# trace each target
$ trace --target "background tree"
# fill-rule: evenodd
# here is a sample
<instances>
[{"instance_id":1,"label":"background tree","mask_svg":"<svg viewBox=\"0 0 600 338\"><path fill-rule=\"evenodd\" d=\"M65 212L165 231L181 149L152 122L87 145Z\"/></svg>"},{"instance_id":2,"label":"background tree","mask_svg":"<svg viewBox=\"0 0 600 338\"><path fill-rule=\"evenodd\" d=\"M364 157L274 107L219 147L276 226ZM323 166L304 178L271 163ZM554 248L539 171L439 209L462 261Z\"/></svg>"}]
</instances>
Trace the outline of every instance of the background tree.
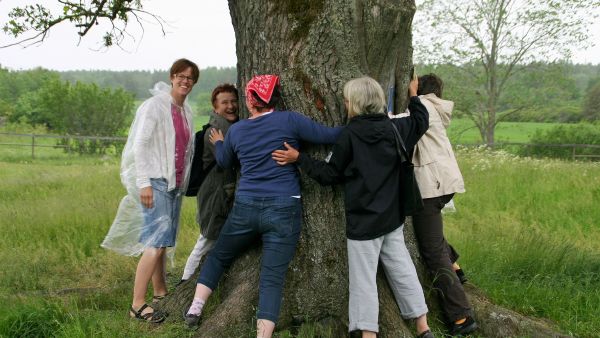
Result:
<instances>
[{"instance_id":1,"label":"background tree","mask_svg":"<svg viewBox=\"0 0 600 338\"><path fill-rule=\"evenodd\" d=\"M596 120L600 120L600 77L594 80L596 81L591 81L588 91L585 98L583 110L583 114L584 118L590 121Z\"/></svg>"},{"instance_id":2,"label":"background tree","mask_svg":"<svg viewBox=\"0 0 600 338\"><path fill-rule=\"evenodd\" d=\"M515 73L507 82L505 89L497 102L498 113L502 115L502 121L530 122L579 122L582 118L582 97L585 92L585 86L579 85L574 73L578 70L578 66L563 62L546 63L541 61L527 65L527 71ZM454 117L470 117L485 109L482 99L481 90L484 84L471 74L478 72L479 66L470 64L457 66L450 64L417 65L419 73L424 74L432 72L441 76L445 83L444 92L444 98L455 102ZM485 140L485 130L479 128L481 139Z\"/></svg>"},{"instance_id":3,"label":"background tree","mask_svg":"<svg viewBox=\"0 0 600 338\"><path fill-rule=\"evenodd\" d=\"M386 87L393 83L398 88L394 102L399 111L406 107L408 75L412 63L411 28L415 5L413 0L309 0L230 0L229 5L236 37L238 65L238 86L243 88L253 75L261 73L275 73L281 76L285 105L327 125L343 125L346 121L342 93L343 84L349 79L366 74L376 79ZM340 187L321 187L309 179L302 179L304 213L303 232L295 257L288 271L279 328L297 326L307 319L327 328L316 335L336 337L345 336L346 330L348 289L343 200ZM260 250L256 247L237 259L220 285L218 293L207 305L202 324L196 335L206 337L231 337L252 335L248 331L254 316L258 295L257 288ZM561 335L550 330L547 324L527 318L489 303L475 288L469 288L470 297L481 327L481 334L488 337ZM402 320L384 277L382 273L378 277L381 337L411 336L411 331ZM192 299L195 284L193 279L180 286L159 305L173 314L181 313ZM424 268L419 264L412 228L407 227L406 234L409 250L414 254L421 276ZM318 158L327 154L324 147L307 147L302 148ZM436 309L435 299L430 299L432 324L441 319ZM426 279L422 280L426 287L432 284Z\"/></svg>"},{"instance_id":4,"label":"background tree","mask_svg":"<svg viewBox=\"0 0 600 338\"><path fill-rule=\"evenodd\" d=\"M504 117L522 109L519 105L513 106L500 113L499 104L505 92L509 79L519 72L523 72L532 61L569 57L572 50L577 47L584 47L589 44L588 26L598 17L600 2L596 0L591 1L575 0L534 0L530 1L510 0L424 0L420 6L422 16L415 24L417 40L415 44L420 62L439 62L472 66L465 86L476 86L477 103L473 110L469 111L469 115L481 132L483 141L490 145L494 144L494 131L496 126Z\"/></svg>"}]
</instances>

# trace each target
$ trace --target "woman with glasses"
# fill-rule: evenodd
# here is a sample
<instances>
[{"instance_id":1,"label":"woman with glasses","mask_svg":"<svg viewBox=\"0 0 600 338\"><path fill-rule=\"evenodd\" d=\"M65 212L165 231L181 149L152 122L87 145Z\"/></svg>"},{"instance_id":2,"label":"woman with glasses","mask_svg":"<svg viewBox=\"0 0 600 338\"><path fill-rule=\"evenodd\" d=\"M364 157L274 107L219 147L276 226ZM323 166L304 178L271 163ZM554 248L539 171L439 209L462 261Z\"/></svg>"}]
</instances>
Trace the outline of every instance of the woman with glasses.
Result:
<instances>
[{"instance_id":1,"label":"woman with glasses","mask_svg":"<svg viewBox=\"0 0 600 338\"><path fill-rule=\"evenodd\" d=\"M154 310L145 300L149 282L152 281L153 301L158 301L167 294L166 279L166 248L175 246L183 193L186 189L193 149L193 128L192 111L186 99L199 77L199 70L196 64L186 59L178 59L170 68L170 86L163 82L157 83L151 92L153 96L142 103L136 113L123 154L121 168L121 179L128 191L128 196L122 201L108 238L117 224L138 223L141 230L136 245L141 247L142 254L137 266L133 291L133 300L129 313L130 317L157 324L165 320L166 314ZM133 201L132 206L126 201Z\"/></svg>"}]
</instances>

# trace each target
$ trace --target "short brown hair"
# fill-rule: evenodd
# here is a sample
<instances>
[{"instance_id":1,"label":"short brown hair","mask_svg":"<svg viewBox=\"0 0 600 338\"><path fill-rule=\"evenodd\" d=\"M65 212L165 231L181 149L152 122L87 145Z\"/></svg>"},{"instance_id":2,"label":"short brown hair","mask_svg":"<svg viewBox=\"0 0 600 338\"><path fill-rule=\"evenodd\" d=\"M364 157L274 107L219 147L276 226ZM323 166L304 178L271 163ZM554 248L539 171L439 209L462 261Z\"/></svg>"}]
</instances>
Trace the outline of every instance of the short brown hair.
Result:
<instances>
[{"instance_id":1,"label":"short brown hair","mask_svg":"<svg viewBox=\"0 0 600 338\"><path fill-rule=\"evenodd\" d=\"M233 93L239 101L238 89L232 84L226 83L219 85L213 89L211 96L211 102L214 108L215 104L218 94L225 92L228 93Z\"/></svg>"},{"instance_id":2,"label":"short brown hair","mask_svg":"<svg viewBox=\"0 0 600 338\"><path fill-rule=\"evenodd\" d=\"M186 70L187 68L191 68L192 70L192 77L194 81L194 83L197 83L200 73L198 66L193 62L187 59L183 58L176 60L173 64L170 69L170 76L171 78L177 74L182 72Z\"/></svg>"},{"instance_id":3,"label":"short brown hair","mask_svg":"<svg viewBox=\"0 0 600 338\"><path fill-rule=\"evenodd\" d=\"M442 98L443 82L440 77L432 73L425 75L421 76L418 80L419 81L418 86L417 95L424 95L434 93L438 98Z\"/></svg>"}]
</instances>

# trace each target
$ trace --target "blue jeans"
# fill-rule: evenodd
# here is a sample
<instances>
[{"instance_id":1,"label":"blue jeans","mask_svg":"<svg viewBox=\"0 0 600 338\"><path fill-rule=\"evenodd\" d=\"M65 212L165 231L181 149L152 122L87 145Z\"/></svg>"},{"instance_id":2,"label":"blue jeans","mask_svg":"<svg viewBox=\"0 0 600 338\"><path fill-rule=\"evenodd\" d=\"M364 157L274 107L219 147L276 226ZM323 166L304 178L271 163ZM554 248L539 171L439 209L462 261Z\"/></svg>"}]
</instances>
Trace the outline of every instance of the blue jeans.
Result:
<instances>
[{"instance_id":1,"label":"blue jeans","mask_svg":"<svg viewBox=\"0 0 600 338\"><path fill-rule=\"evenodd\" d=\"M263 244L262 251L261 269L259 283L259 300L257 318L277 322L279 313L286 271L294 255L301 231L302 208L300 199L289 197L260 197L236 196L234 205L212 251L210 252L198 278L198 283L206 286L212 290L215 289L225 269L229 268L236 256L243 252L260 236Z\"/></svg>"},{"instance_id":2,"label":"blue jeans","mask_svg":"<svg viewBox=\"0 0 600 338\"><path fill-rule=\"evenodd\" d=\"M168 185L166 179L162 178L158 179L151 178L150 181L153 193L153 208L145 208L142 204L142 210L144 221L139 241L147 247L159 248L164 247L171 247L175 246L182 200L182 196L178 188L168 191Z\"/></svg>"}]
</instances>

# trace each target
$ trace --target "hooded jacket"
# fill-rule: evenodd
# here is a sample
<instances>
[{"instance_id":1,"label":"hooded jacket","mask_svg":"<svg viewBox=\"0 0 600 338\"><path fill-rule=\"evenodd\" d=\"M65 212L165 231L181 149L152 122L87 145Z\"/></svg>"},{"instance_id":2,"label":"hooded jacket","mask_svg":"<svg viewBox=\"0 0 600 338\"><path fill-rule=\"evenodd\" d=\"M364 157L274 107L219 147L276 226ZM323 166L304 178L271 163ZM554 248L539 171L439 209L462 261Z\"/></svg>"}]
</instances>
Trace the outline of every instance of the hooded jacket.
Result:
<instances>
[{"instance_id":1,"label":"hooded jacket","mask_svg":"<svg viewBox=\"0 0 600 338\"><path fill-rule=\"evenodd\" d=\"M409 104L410 116L406 118L390 120L387 115L380 113L354 116L342 132L333 148L329 162L315 160L301 152L297 163L306 174L324 185L344 183L345 198L346 232L347 238L354 240L370 240L384 235L393 231L403 224L405 217L401 211L399 195L400 185L400 161L397 154L392 122L396 125L409 153L428 127L428 112L417 97L412 97Z\"/></svg>"},{"instance_id":2,"label":"hooded jacket","mask_svg":"<svg viewBox=\"0 0 600 338\"><path fill-rule=\"evenodd\" d=\"M202 235L211 240L216 240L232 206L234 195L237 176L236 170L232 169L224 169L215 164L207 175L198 192L197 199L198 209L196 220L200 226ZM211 163L216 162L215 153L215 146L209 142L209 133L205 132L203 142L204 142L203 153L203 167L207 168ZM225 136L229 128L233 123L212 111L209 123L211 127L221 130Z\"/></svg>"},{"instance_id":3,"label":"hooded jacket","mask_svg":"<svg viewBox=\"0 0 600 338\"><path fill-rule=\"evenodd\" d=\"M420 190L422 198L430 198L457 193L465 193L464 182L449 140L446 131L450 123L454 103L437 97L434 93L425 95L420 96L421 101L426 108L429 114L429 127L427 131L417 143L413 156L413 162L415 170L415 174Z\"/></svg>"}]
</instances>

